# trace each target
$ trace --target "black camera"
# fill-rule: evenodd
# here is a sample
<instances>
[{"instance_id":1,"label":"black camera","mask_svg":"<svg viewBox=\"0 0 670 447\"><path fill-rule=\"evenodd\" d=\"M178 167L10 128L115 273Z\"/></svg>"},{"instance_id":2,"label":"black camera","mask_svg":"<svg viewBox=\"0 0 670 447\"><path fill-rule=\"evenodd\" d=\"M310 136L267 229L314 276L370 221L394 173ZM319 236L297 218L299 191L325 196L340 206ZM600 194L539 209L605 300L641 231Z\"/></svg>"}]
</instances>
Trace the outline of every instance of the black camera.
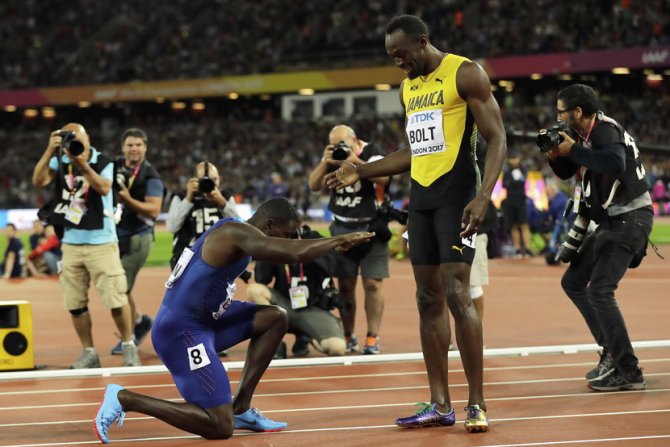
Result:
<instances>
[{"instance_id":1,"label":"black camera","mask_svg":"<svg viewBox=\"0 0 670 447\"><path fill-rule=\"evenodd\" d=\"M542 153L545 153L558 146L565 139L559 134L559 130L560 131L568 133L569 127L567 123L562 121L556 125L549 129L541 131L537 136L536 143Z\"/></svg>"},{"instance_id":2,"label":"black camera","mask_svg":"<svg viewBox=\"0 0 670 447\"><path fill-rule=\"evenodd\" d=\"M62 137L61 148L67 149L70 154L74 157L81 155L84 151L84 147L82 143L74 139L76 135L74 131L62 131L62 130L57 133Z\"/></svg>"},{"instance_id":3,"label":"black camera","mask_svg":"<svg viewBox=\"0 0 670 447\"><path fill-rule=\"evenodd\" d=\"M215 186L214 181L210 178L208 176L204 176L204 177L198 179L198 188L200 193L206 194L210 193L214 190Z\"/></svg>"},{"instance_id":4,"label":"black camera","mask_svg":"<svg viewBox=\"0 0 670 447\"><path fill-rule=\"evenodd\" d=\"M349 311L349 304L343 300L338 290L334 287L325 287L315 298L311 305L327 311L334 309L338 309L340 313L346 315Z\"/></svg>"},{"instance_id":5,"label":"black camera","mask_svg":"<svg viewBox=\"0 0 670 447\"><path fill-rule=\"evenodd\" d=\"M409 212L405 211L394 208L390 201L386 200L378 207L378 215L387 220L388 221L394 220L398 222L402 225L406 225L408 220Z\"/></svg>"},{"instance_id":6,"label":"black camera","mask_svg":"<svg viewBox=\"0 0 670 447\"><path fill-rule=\"evenodd\" d=\"M343 140L335 144L332 153L332 158L335 160L341 161L346 159L351 151L351 149Z\"/></svg>"},{"instance_id":7,"label":"black camera","mask_svg":"<svg viewBox=\"0 0 670 447\"><path fill-rule=\"evenodd\" d=\"M204 167L204 176L198 179L198 190L200 193L207 194L211 193L215 189L215 184L213 180L208 176L209 172L208 168L209 164L206 160L205 162Z\"/></svg>"}]
</instances>

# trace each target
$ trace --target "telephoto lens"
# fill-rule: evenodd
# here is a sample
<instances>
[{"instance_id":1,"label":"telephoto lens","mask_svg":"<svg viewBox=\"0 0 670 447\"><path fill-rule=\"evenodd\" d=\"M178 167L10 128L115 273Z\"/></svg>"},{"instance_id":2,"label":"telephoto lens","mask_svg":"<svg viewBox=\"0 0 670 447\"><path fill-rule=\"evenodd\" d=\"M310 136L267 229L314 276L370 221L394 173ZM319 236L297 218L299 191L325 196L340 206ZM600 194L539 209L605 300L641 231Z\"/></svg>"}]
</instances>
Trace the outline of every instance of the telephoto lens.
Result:
<instances>
[{"instance_id":1,"label":"telephoto lens","mask_svg":"<svg viewBox=\"0 0 670 447\"><path fill-rule=\"evenodd\" d=\"M560 246L555 256L555 260L565 263L568 263L574 260L582 243L589 224L589 220L582 216L578 216L569 231L566 239Z\"/></svg>"}]
</instances>

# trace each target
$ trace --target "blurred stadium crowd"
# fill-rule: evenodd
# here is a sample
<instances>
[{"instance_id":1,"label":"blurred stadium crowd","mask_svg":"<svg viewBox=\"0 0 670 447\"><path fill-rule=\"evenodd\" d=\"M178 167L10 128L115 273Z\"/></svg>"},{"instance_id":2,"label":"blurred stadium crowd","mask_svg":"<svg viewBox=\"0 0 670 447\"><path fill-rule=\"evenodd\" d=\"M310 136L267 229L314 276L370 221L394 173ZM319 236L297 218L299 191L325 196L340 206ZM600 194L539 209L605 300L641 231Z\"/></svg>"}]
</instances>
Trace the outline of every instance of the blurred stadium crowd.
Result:
<instances>
[{"instance_id":1,"label":"blurred stadium crowd","mask_svg":"<svg viewBox=\"0 0 670 447\"><path fill-rule=\"evenodd\" d=\"M428 24L435 46L474 58L516 54L548 53L670 44L670 8L666 0L584 0L577 2L561 2L546 0L411 0L375 0L364 2L356 0L296 0L284 2L261 0L243 2L230 0L114 1L79 0L75 2L61 0L0 2L0 39L2 45L0 89L209 77L214 76L293 71L308 68L365 66L388 62L383 46L384 27L393 16L402 12L420 15Z\"/></svg>"},{"instance_id":2,"label":"blurred stadium crowd","mask_svg":"<svg viewBox=\"0 0 670 447\"><path fill-rule=\"evenodd\" d=\"M662 0L639 0L562 2L517 0L445 1L353 0L232 2L228 0L177 0L169 2L120 0L112 2L79 0L75 9L68 1L29 1L0 3L0 41L0 89L175 79L392 64L383 48L384 26L398 12L418 13L431 26L433 44L470 58L670 44L670 3ZM30 182L32 169L45 147L50 132L73 120L86 126L94 146L112 155L120 155L119 137L126 127L141 127L150 137L148 159L157 167L170 192L179 192L197 162L207 159L218 165L224 185L253 205L264 199L271 172L278 172L287 184L290 198L303 209L319 198L309 194L305 179L320 157L333 121L283 121L277 99L242 98L238 101L212 99L204 111L172 111L167 104L126 103L88 108L62 107L54 119L22 117L4 113L0 131L4 159L0 167L0 208L39 207L50 191L36 193ZM577 78L573 81L592 83L598 88L606 112L625 125L640 144L668 145L670 131L666 125L670 101L670 88L667 81L650 86L639 72L623 78L608 73ZM511 146L522 152L529 170L545 170L547 165L531 139L515 137L515 131L534 132L555 122L555 94L566 82L535 82L525 79L509 90L499 88L495 93L501 107ZM362 139L377 142L390 153L404 145L402 115L358 116L338 120L351 125ZM652 178L670 182L670 157L643 154ZM397 199L406 197L407 180L394 180L391 195Z\"/></svg>"}]
</instances>

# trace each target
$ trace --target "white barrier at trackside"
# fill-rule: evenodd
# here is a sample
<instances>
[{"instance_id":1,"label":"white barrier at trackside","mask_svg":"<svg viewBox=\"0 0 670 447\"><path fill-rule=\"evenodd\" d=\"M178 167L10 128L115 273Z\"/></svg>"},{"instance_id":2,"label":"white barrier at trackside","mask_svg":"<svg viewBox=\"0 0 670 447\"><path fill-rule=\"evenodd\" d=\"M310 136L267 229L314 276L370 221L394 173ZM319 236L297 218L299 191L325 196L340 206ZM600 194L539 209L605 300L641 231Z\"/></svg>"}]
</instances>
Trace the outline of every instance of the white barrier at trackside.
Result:
<instances>
[{"instance_id":1,"label":"white barrier at trackside","mask_svg":"<svg viewBox=\"0 0 670 447\"><path fill-rule=\"evenodd\" d=\"M39 370L4 372L0 372L0 381L31 379L99 377L124 376L131 375L164 373L168 372L164 365L151 365L149 366L127 367L116 367L70 370ZM405 353L399 354L363 355L330 357L301 358L273 360L269 368L339 365L367 364L387 362L424 360L422 353ZM546 354L576 354L582 352L594 352L601 348L596 344L574 344L572 345L536 346L526 347L500 348L484 349L484 357L523 356ZM632 345L635 349L650 348L665 348L670 347L670 340L633 341ZM244 365L243 361L223 362L227 370L241 370ZM459 357L459 351L450 351L448 355L450 359Z\"/></svg>"}]
</instances>

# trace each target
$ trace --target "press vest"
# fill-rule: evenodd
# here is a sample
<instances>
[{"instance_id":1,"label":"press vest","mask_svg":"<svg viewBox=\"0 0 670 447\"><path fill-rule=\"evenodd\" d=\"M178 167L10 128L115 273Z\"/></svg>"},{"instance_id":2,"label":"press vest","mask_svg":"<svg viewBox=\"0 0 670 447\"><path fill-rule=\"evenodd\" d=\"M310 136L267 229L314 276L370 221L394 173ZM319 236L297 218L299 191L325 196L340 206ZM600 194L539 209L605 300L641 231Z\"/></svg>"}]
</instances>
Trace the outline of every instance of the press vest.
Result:
<instances>
[{"instance_id":1,"label":"press vest","mask_svg":"<svg viewBox=\"0 0 670 447\"><path fill-rule=\"evenodd\" d=\"M374 183L367 179L361 179L353 185L344 188L331 193L329 205L329 210L335 215L355 219L371 220L376 214L376 195ZM361 160L366 161L376 155L381 156L385 155L384 151L377 145L373 143L368 143L363 149L359 157Z\"/></svg>"},{"instance_id":2,"label":"press vest","mask_svg":"<svg viewBox=\"0 0 670 447\"><path fill-rule=\"evenodd\" d=\"M62 159L58 161L63 168L56 171L55 184L55 192L57 199L51 215L50 224L67 228L74 228L86 230L103 229L103 218L105 212L100 194L88 184L84 176L78 175L75 169L68 160L67 162ZM69 220L65 219L65 214L74 201L82 201L86 210L77 226ZM99 174L112 161L102 153L98 153L95 162L88 162L92 169ZM74 177L74 183L73 187L68 186L66 178L72 170Z\"/></svg>"},{"instance_id":3,"label":"press vest","mask_svg":"<svg viewBox=\"0 0 670 447\"><path fill-rule=\"evenodd\" d=\"M218 221L224 217L222 210L217 206L211 202L206 200L202 197L196 195L193 199L193 206L180 229L174 236L173 243L173 255L178 258L185 247L191 247L197 239ZM227 190L221 190L222 196L228 200L232 196ZM183 193L179 198L184 199Z\"/></svg>"},{"instance_id":4,"label":"press vest","mask_svg":"<svg viewBox=\"0 0 670 447\"><path fill-rule=\"evenodd\" d=\"M584 168L582 182L582 190L588 207L584 210L580 210L580 214L593 220L598 223L608 216L608 208L614 205L624 207L651 189L644 167L641 162L635 141L618 122L608 117L599 111L597 115L594 129L602 125L612 125L617 129L619 137L615 142L602 142L592 141L595 151L600 144L619 142L625 146L625 172L616 174L608 173L598 173ZM584 142L585 146L590 147L591 142Z\"/></svg>"},{"instance_id":5,"label":"press vest","mask_svg":"<svg viewBox=\"0 0 670 447\"><path fill-rule=\"evenodd\" d=\"M139 201L145 201L147 181L152 178L160 180L160 176L156 170L147 160L143 161L136 177L129 190L130 196ZM116 227L124 230L135 231L139 229L143 229L148 226L147 222L148 218L141 218L130 206L125 206L120 220ZM124 159L120 158L116 164L116 171L125 174L125 186L128 187L128 183L134 168L126 168Z\"/></svg>"}]
</instances>

